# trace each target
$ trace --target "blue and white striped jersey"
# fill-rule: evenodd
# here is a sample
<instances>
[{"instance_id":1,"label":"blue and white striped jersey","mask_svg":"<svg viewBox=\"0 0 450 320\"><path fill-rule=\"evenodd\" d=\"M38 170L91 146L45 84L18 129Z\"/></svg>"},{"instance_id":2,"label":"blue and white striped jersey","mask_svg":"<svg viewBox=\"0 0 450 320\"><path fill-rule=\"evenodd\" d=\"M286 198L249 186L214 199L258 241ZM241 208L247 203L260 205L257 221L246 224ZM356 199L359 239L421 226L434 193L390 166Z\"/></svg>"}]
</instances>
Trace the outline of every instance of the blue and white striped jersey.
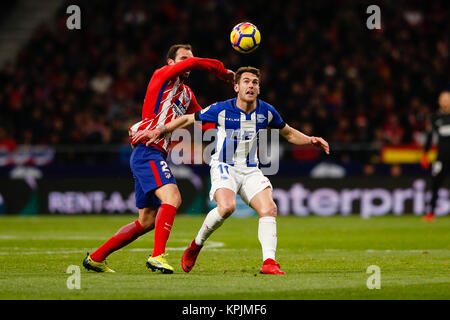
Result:
<instances>
[{"instance_id":1,"label":"blue and white striped jersey","mask_svg":"<svg viewBox=\"0 0 450 320\"><path fill-rule=\"evenodd\" d=\"M272 105L258 99L256 108L248 114L236 106L236 98L221 102L217 102L200 111L195 114L196 121L215 123L217 132L215 152L210 160L222 162L232 165L247 166L254 167L258 165L257 148L258 150L258 132L263 129L270 128L282 129L286 125L279 114Z\"/></svg>"}]
</instances>

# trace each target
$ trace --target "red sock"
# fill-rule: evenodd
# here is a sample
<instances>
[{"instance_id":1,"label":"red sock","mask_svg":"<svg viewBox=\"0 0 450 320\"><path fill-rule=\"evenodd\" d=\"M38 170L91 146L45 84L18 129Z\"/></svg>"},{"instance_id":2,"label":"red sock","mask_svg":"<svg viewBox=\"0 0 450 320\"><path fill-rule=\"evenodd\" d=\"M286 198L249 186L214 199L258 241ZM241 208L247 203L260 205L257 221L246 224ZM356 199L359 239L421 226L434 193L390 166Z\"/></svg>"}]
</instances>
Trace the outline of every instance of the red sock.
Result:
<instances>
[{"instance_id":1,"label":"red sock","mask_svg":"<svg viewBox=\"0 0 450 320\"><path fill-rule=\"evenodd\" d=\"M159 209L157 215L155 223L154 250L152 256L153 257L157 256L161 254L165 253L165 249L167 241L169 237L174 220L177 210L177 208L171 205L167 204L162 204Z\"/></svg>"},{"instance_id":2,"label":"red sock","mask_svg":"<svg viewBox=\"0 0 450 320\"><path fill-rule=\"evenodd\" d=\"M138 219L136 221L124 226L112 237L99 248L94 252L90 255L93 260L97 262L103 261L108 255L132 242L140 236L145 233L143 228Z\"/></svg>"}]
</instances>

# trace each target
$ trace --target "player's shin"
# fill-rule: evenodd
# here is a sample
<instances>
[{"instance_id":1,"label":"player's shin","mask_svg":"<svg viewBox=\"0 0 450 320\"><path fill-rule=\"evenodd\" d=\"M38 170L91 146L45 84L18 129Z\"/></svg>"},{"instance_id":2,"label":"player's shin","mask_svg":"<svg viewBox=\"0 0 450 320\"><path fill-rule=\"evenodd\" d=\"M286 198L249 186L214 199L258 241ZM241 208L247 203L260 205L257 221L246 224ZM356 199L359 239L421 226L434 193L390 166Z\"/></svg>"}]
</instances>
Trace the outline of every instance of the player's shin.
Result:
<instances>
[{"instance_id":1,"label":"player's shin","mask_svg":"<svg viewBox=\"0 0 450 320\"><path fill-rule=\"evenodd\" d=\"M99 248L94 252L90 255L92 260L99 262L104 261L107 256L113 252L118 250L133 241L146 232L138 220L124 226L112 237Z\"/></svg>"},{"instance_id":2,"label":"player's shin","mask_svg":"<svg viewBox=\"0 0 450 320\"><path fill-rule=\"evenodd\" d=\"M163 203L158 211L155 223L154 249L152 257L155 257L165 253L166 244L170 235L171 229L173 225L177 209L176 207L169 204Z\"/></svg>"},{"instance_id":3,"label":"player's shin","mask_svg":"<svg viewBox=\"0 0 450 320\"><path fill-rule=\"evenodd\" d=\"M219 228L223 223L225 219L222 217L220 215L217 208L213 208L207 215L195 239L195 243L198 245L203 245L204 243L214 231L215 230Z\"/></svg>"},{"instance_id":4,"label":"player's shin","mask_svg":"<svg viewBox=\"0 0 450 320\"><path fill-rule=\"evenodd\" d=\"M261 244L263 256L263 261L266 261L267 259L271 259L275 260L275 256L277 244L277 235L276 218L271 216L263 217L259 218L258 234L258 238Z\"/></svg>"}]
</instances>

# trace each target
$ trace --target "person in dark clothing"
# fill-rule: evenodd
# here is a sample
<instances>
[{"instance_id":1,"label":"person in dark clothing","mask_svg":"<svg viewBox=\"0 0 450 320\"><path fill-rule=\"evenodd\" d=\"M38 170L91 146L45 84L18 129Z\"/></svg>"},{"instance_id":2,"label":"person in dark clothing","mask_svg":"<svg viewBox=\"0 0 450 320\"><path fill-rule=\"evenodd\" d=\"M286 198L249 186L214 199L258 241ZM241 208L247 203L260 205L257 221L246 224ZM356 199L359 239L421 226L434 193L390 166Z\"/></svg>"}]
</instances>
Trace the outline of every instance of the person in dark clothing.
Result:
<instances>
[{"instance_id":1,"label":"person in dark clothing","mask_svg":"<svg viewBox=\"0 0 450 320\"><path fill-rule=\"evenodd\" d=\"M431 170L431 184L432 196L429 205L429 212L422 218L426 221L431 221L435 219L435 212L439 189L442 185L445 178L449 171L450 163L450 88L441 93L438 100L439 106L439 111L432 115L430 122L430 127L428 132L423 156L421 162L422 167L427 170L430 166L427 154L430 148L434 134L438 134L438 154L436 160L432 163Z\"/></svg>"}]
</instances>

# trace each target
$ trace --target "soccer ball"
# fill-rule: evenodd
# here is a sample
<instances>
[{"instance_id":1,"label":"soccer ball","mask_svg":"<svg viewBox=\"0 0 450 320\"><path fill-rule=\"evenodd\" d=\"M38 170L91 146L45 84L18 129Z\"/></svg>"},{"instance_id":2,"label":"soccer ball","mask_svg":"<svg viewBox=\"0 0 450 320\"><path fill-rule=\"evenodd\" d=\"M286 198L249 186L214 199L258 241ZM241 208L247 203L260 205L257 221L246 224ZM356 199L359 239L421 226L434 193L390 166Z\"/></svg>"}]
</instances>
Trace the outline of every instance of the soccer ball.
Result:
<instances>
[{"instance_id":1,"label":"soccer ball","mask_svg":"<svg viewBox=\"0 0 450 320\"><path fill-rule=\"evenodd\" d=\"M259 31L256 26L248 22L242 22L235 26L232 30L230 36L230 40L233 48L237 51L241 53L249 53L255 50L259 47L261 40L261 36Z\"/></svg>"}]
</instances>

